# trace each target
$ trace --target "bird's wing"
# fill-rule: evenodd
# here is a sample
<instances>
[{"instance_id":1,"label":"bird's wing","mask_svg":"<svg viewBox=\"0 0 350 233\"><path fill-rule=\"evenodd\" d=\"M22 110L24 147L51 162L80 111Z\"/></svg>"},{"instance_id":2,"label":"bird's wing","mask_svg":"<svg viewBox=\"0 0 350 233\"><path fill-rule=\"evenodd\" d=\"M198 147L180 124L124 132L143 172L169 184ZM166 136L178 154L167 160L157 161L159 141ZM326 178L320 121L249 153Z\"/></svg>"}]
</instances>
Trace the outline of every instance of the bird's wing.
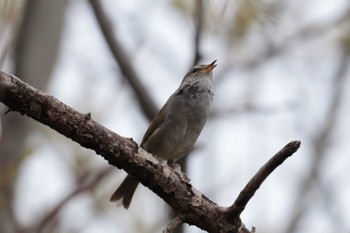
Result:
<instances>
[{"instance_id":1,"label":"bird's wing","mask_svg":"<svg viewBox=\"0 0 350 233\"><path fill-rule=\"evenodd\" d=\"M167 104L165 104L155 117L153 119L151 122L149 127L144 135L143 139L142 140L141 145L142 147L144 143L147 142L147 141L156 130L164 121L166 116L165 115L165 109Z\"/></svg>"}]
</instances>

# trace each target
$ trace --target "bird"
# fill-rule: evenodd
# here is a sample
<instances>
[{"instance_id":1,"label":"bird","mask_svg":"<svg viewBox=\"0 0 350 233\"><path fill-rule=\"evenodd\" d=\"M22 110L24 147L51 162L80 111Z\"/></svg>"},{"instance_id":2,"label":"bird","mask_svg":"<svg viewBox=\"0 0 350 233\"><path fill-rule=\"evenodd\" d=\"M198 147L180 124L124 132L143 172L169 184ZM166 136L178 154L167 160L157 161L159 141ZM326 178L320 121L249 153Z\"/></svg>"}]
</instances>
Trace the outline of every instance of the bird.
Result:
<instances>
[{"instance_id":1,"label":"bird","mask_svg":"<svg viewBox=\"0 0 350 233\"><path fill-rule=\"evenodd\" d=\"M140 146L145 150L160 159L167 161L170 166L175 161L185 156L191 151L205 124L209 115L212 101L214 97L214 92L212 82L212 71L217 65L215 60L209 64L201 65L196 65L189 70L185 75L179 87L169 98L161 109L155 116L151 122L149 127L144 135ZM122 205L126 209L128 209L139 182L134 176L128 174L121 184L111 196L110 202L116 202Z\"/></svg>"}]
</instances>

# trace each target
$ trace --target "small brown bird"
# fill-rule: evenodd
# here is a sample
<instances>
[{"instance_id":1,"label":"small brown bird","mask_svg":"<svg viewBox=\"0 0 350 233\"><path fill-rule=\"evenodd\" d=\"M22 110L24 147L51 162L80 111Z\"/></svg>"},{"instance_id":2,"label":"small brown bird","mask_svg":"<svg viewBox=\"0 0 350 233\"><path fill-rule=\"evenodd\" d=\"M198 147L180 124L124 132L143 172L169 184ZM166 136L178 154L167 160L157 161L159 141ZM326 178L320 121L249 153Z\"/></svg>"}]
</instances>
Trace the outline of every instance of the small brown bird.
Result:
<instances>
[{"instance_id":1,"label":"small brown bird","mask_svg":"<svg viewBox=\"0 0 350 233\"><path fill-rule=\"evenodd\" d=\"M199 65L195 66L188 71L178 89L170 97L165 104L152 121L141 142L141 147L155 156L164 160L173 161L181 158L189 153L201 132L207 120L214 95L212 84L212 72L216 65L216 59L208 65ZM124 208L128 209L135 191L139 183L133 176L127 175L123 182L110 198L110 202L116 202L121 201Z\"/></svg>"}]
</instances>

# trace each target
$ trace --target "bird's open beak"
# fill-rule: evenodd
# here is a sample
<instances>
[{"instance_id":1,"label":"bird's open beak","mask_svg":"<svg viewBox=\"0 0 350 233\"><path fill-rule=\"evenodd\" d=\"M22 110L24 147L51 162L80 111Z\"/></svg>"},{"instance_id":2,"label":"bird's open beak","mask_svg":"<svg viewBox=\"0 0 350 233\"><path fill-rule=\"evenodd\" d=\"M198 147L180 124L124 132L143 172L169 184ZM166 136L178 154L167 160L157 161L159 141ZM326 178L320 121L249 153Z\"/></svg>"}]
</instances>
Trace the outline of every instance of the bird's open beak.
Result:
<instances>
[{"instance_id":1,"label":"bird's open beak","mask_svg":"<svg viewBox=\"0 0 350 233\"><path fill-rule=\"evenodd\" d=\"M218 65L216 64L215 64L217 60L214 60L213 62L204 67L204 70L209 73L209 72L213 72L211 71Z\"/></svg>"}]
</instances>

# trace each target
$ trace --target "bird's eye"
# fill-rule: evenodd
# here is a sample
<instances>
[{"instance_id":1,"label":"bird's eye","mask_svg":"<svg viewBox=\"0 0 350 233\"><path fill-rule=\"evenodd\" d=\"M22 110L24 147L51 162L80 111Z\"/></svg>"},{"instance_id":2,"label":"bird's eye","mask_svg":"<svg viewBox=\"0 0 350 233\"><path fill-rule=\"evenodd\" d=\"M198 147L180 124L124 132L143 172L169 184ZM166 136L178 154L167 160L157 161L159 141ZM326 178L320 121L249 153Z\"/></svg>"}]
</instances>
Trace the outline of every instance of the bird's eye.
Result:
<instances>
[{"instance_id":1,"label":"bird's eye","mask_svg":"<svg viewBox=\"0 0 350 233\"><path fill-rule=\"evenodd\" d=\"M193 68L195 69L192 69L191 73L195 73L200 69L197 68Z\"/></svg>"}]
</instances>

